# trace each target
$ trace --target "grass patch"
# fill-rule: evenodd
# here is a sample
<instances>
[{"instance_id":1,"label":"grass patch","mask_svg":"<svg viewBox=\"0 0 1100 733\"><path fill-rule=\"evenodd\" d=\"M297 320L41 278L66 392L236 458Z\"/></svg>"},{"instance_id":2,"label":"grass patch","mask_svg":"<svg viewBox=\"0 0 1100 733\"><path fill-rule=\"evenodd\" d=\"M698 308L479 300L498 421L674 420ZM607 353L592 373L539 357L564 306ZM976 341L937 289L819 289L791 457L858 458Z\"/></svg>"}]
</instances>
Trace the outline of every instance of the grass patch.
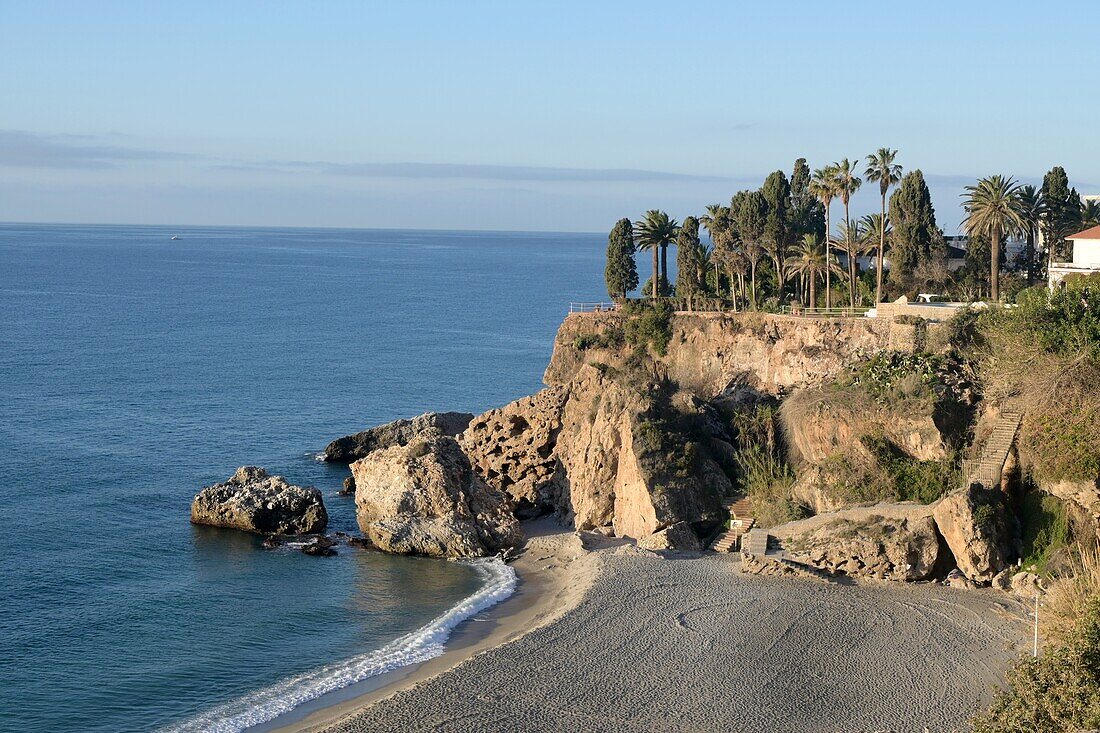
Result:
<instances>
[{"instance_id":1,"label":"grass patch","mask_svg":"<svg viewBox=\"0 0 1100 733\"><path fill-rule=\"evenodd\" d=\"M1048 575L1052 560L1070 545L1072 535L1069 518L1064 505L1060 500L1050 495L1035 491L1025 493L1020 503L1018 515L1020 520L1023 549L1022 565L1029 571L1042 575Z\"/></svg>"}]
</instances>

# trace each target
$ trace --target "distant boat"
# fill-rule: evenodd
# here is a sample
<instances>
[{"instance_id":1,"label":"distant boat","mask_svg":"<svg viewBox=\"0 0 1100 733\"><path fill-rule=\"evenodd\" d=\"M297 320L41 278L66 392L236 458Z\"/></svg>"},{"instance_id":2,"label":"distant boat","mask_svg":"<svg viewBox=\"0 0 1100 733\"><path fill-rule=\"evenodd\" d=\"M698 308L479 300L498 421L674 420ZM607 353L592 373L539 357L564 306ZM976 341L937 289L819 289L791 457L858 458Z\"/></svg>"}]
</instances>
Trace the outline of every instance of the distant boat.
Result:
<instances>
[{"instance_id":1,"label":"distant boat","mask_svg":"<svg viewBox=\"0 0 1100 733\"><path fill-rule=\"evenodd\" d=\"M171 240L179 240L181 236L177 235L173 235L171 238Z\"/></svg>"}]
</instances>

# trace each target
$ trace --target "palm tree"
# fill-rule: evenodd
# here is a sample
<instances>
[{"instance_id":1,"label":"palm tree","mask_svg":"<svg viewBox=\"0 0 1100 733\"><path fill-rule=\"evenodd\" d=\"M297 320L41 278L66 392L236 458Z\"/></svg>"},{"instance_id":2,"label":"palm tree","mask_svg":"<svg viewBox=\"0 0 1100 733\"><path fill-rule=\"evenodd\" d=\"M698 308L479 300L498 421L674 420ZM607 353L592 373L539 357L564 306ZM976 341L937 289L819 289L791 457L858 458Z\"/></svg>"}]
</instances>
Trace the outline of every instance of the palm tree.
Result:
<instances>
[{"instance_id":1,"label":"palm tree","mask_svg":"<svg viewBox=\"0 0 1100 733\"><path fill-rule=\"evenodd\" d=\"M881 215L880 224L886 224L886 201L889 188L901 181L902 167L894 162L897 151L885 147L866 157L867 166L864 174L869 182L878 182L881 196ZM883 263L886 237L885 227L878 231L879 238L878 253L876 265L876 292L875 303L882 302Z\"/></svg>"},{"instance_id":2,"label":"palm tree","mask_svg":"<svg viewBox=\"0 0 1100 733\"><path fill-rule=\"evenodd\" d=\"M741 252L747 262L749 270L751 274L751 296L750 300L752 309L757 310L757 304L756 271L759 262L765 254L764 249L758 240L753 239L743 242Z\"/></svg>"},{"instance_id":3,"label":"palm tree","mask_svg":"<svg viewBox=\"0 0 1100 733\"><path fill-rule=\"evenodd\" d=\"M816 280L830 269L824 249L814 234L804 234L793 256L787 259L787 266L791 271L799 274L804 280L808 280L808 307L816 307Z\"/></svg>"},{"instance_id":4,"label":"palm tree","mask_svg":"<svg viewBox=\"0 0 1100 733\"><path fill-rule=\"evenodd\" d=\"M810 193L824 206L826 217L826 260L830 257L828 234L831 225L830 218L831 201L837 196L836 177L834 166L827 166L823 169L815 169L808 188ZM831 308L831 291L830 274L828 269L825 274L826 298L826 308Z\"/></svg>"},{"instance_id":5,"label":"palm tree","mask_svg":"<svg viewBox=\"0 0 1100 733\"><path fill-rule=\"evenodd\" d=\"M1088 200L1083 203L1081 210L1081 226L1083 230L1091 227L1100 225L1100 201L1094 200Z\"/></svg>"},{"instance_id":6,"label":"palm tree","mask_svg":"<svg viewBox=\"0 0 1100 733\"><path fill-rule=\"evenodd\" d=\"M1003 236L1014 231L1019 231L1023 222L1020 212L1018 194L1019 185L1015 180L997 174L979 180L976 185L966 187L964 210L967 215L962 225L969 236L986 235L991 239L990 275L991 301L999 301L1000 244Z\"/></svg>"},{"instance_id":7,"label":"palm tree","mask_svg":"<svg viewBox=\"0 0 1100 733\"><path fill-rule=\"evenodd\" d=\"M634 237L639 249L651 251L653 259L652 298L659 298L667 280L667 246L674 242L679 232L679 226L675 219L670 219L667 213L657 210L648 210L640 221L634 223Z\"/></svg>"},{"instance_id":8,"label":"palm tree","mask_svg":"<svg viewBox=\"0 0 1100 733\"><path fill-rule=\"evenodd\" d=\"M711 204L706 207L707 213L699 218L700 222L707 231L712 241L713 248L710 260L714 267L716 293L720 298L719 266L721 258L719 253L726 249L730 235L729 229L730 225L730 208L719 204Z\"/></svg>"},{"instance_id":9,"label":"palm tree","mask_svg":"<svg viewBox=\"0 0 1100 733\"><path fill-rule=\"evenodd\" d=\"M1022 223L1021 232L1026 238L1026 243L1024 253L1026 260L1026 279L1029 286L1034 283L1037 259L1036 254L1036 242L1038 229L1043 208L1041 192L1033 185L1022 186L1018 191L1017 196Z\"/></svg>"},{"instance_id":10,"label":"palm tree","mask_svg":"<svg viewBox=\"0 0 1100 733\"><path fill-rule=\"evenodd\" d=\"M874 250L874 242L873 233L869 233L863 222L857 220L846 224L842 222L837 226L838 234L832 242L834 248L845 253L847 262L847 274L851 305L855 305L856 280L854 273L853 263L858 263L858 258Z\"/></svg>"},{"instance_id":11,"label":"palm tree","mask_svg":"<svg viewBox=\"0 0 1100 733\"><path fill-rule=\"evenodd\" d=\"M846 158L839 163L834 164L838 195L845 207L845 225L843 231L851 234L849 205L851 196L861 187L862 180L856 173L850 160ZM850 306L855 307L855 293L856 263L854 257L848 256L849 290ZM854 247L853 243L847 243L846 250Z\"/></svg>"}]
</instances>

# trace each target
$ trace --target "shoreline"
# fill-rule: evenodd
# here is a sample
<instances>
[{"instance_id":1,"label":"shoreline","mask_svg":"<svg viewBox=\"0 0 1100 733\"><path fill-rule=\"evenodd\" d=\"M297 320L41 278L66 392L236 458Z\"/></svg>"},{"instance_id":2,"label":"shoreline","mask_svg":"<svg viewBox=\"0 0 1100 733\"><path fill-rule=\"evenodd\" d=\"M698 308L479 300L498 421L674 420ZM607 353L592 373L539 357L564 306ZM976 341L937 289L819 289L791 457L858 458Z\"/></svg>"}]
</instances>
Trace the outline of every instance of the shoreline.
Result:
<instances>
[{"instance_id":1,"label":"shoreline","mask_svg":"<svg viewBox=\"0 0 1100 733\"><path fill-rule=\"evenodd\" d=\"M324 695L266 723L248 728L246 733L320 733L391 695L411 689L453 669L464 662L486 651L499 648L555 621L577 605L584 597L594 579L594 572L584 572L579 561L589 552L576 532L561 525L551 516L525 523L526 542L520 554L511 564L518 576L516 591L504 601L459 625L453 630L442 655L427 661L394 670Z\"/></svg>"}]
</instances>

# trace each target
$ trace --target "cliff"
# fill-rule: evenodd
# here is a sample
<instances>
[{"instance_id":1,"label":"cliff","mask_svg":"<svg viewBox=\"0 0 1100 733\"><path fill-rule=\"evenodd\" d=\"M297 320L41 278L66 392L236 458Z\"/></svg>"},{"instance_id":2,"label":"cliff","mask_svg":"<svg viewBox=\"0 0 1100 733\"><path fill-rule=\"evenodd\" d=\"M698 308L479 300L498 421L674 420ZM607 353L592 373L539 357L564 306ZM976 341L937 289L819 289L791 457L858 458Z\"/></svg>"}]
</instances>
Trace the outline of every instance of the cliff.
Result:
<instances>
[{"instance_id":1,"label":"cliff","mask_svg":"<svg viewBox=\"0 0 1100 733\"><path fill-rule=\"evenodd\" d=\"M857 318L839 319L810 319L759 313L677 313L670 318L668 344L663 355L650 354L654 376L667 379L701 398L710 399L734 387L748 387L770 394L779 394L796 387L812 386L836 378L852 365L891 345L891 331L895 331L893 345L911 348L912 339L896 333L905 326L878 319ZM624 338L628 316L620 312L574 313L567 316L555 338L552 359L544 374L544 382L551 386L567 384L584 364L602 364L620 369L626 368L635 357L635 347Z\"/></svg>"}]
</instances>

